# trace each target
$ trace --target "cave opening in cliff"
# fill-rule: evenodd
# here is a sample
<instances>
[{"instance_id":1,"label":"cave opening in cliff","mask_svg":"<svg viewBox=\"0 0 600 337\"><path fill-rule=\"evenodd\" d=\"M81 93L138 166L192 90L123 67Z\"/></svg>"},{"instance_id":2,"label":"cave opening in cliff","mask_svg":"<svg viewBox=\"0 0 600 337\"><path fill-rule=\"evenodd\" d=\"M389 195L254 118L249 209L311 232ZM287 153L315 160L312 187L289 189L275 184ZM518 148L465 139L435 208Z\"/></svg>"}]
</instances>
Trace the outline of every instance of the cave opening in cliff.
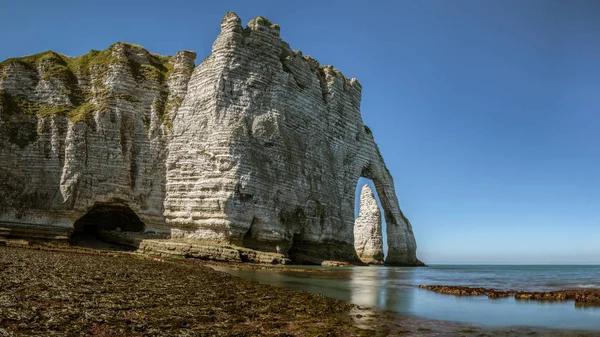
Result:
<instances>
[{"instance_id":1,"label":"cave opening in cliff","mask_svg":"<svg viewBox=\"0 0 600 337\"><path fill-rule=\"evenodd\" d=\"M319 256L319 249L323 248L303 240L301 234L294 234L292 240L291 245L287 253L287 256L293 264L306 265L320 265L324 260L323 258L319 258L314 256Z\"/></svg>"},{"instance_id":2,"label":"cave opening in cliff","mask_svg":"<svg viewBox=\"0 0 600 337\"><path fill-rule=\"evenodd\" d=\"M355 191L354 214L355 224L354 222L355 249L359 257L363 262L371 264L383 264L388 248L387 239L385 214L376 189L376 185L373 180L361 176L358 180ZM365 209L361 210L361 200ZM365 191L365 185L369 186Z\"/></svg>"},{"instance_id":3,"label":"cave opening in cliff","mask_svg":"<svg viewBox=\"0 0 600 337\"><path fill-rule=\"evenodd\" d=\"M285 253L292 263L297 264L321 264L316 262L307 257L311 255L310 253L315 253L313 245L303 240L301 233L294 233L291 241ZM288 228L296 228L298 229L303 228L307 221L307 217L303 208L299 207L293 210L282 210L279 215L279 221Z\"/></svg>"},{"instance_id":4,"label":"cave opening in cliff","mask_svg":"<svg viewBox=\"0 0 600 337\"><path fill-rule=\"evenodd\" d=\"M121 243L114 234L121 232L140 232L144 230L145 225L131 208L121 204L97 204L83 216L75 222L73 233L70 239L71 245L88 246L93 248L102 246L100 242L115 244Z\"/></svg>"}]
</instances>

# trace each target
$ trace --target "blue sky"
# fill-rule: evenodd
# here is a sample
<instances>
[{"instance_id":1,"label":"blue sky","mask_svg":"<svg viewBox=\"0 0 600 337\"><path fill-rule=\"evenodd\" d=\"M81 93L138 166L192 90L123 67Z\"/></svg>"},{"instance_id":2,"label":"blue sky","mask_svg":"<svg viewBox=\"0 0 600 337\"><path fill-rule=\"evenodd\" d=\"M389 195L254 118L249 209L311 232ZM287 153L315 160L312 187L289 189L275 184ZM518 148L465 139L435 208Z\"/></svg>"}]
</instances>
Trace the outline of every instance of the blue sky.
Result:
<instances>
[{"instance_id":1,"label":"blue sky","mask_svg":"<svg viewBox=\"0 0 600 337\"><path fill-rule=\"evenodd\" d=\"M171 55L182 49L196 50L199 61L208 55L225 11L235 11L245 23L259 14L281 25L281 35L292 47L316 58L322 64L333 64L348 77L357 77L363 86L362 115L372 130L394 178L401 207L414 226L420 258L428 263L600 263L600 65L600 1L477 0L435 1L312 1L294 2L272 1L26 1L0 0L2 41L0 59L51 50L74 56L121 41L139 44L156 53Z\"/></svg>"}]
</instances>

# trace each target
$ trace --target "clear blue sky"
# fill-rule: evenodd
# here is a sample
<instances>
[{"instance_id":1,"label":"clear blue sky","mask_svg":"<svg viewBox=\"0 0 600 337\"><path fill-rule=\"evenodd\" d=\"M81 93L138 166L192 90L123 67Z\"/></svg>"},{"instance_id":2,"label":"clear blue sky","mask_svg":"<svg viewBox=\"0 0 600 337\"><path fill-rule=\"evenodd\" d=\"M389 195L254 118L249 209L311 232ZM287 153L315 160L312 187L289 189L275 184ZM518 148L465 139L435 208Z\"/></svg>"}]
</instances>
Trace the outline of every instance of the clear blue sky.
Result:
<instances>
[{"instance_id":1,"label":"clear blue sky","mask_svg":"<svg viewBox=\"0 0 600 337\"><path fill-rule=\"evenodd\" d=\"M313 1L293 2L275 1L0 1L2 39L0 60L51 49L74 57L94 49L102 49L119 40L142 45L153 52L171 55L184 48L198 52L198 61L208 55L225 11L236 11L245 23L259 14L281 25L281 35L290 45L326 64L333 64L347 76L358 78L363 85L362 113L366 124L372 129L394 179L401 207L412 222L419 247L418 254L424 262L542 263L561 262L600 263L600 1L477 0L435 1Z\"/></svg>"}]
</instances>

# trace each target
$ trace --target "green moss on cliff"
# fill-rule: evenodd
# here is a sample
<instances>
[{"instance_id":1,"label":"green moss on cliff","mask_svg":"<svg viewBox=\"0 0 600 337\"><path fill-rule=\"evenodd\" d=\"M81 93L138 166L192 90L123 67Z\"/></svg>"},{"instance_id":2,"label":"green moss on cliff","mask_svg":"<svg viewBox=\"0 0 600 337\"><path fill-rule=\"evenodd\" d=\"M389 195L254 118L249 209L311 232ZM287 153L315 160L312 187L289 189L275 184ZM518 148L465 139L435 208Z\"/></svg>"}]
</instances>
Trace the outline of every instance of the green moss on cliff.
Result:
<instances>
[{"instance_id":1,"label":"green moss on cliff","mask_svg":"<svg viewBox=\"0 0 600 337\"><path fill-rule=\"evenodd\" d=\"M0 70L13 63L18 63L33 71L42 73L41 78L45 80L56 78L67 84L77 84L77 75L84 76L94 73L95 77L102 77L111 64L126 63L129 67L134 78L163 82L173 69L172 58L151 53L140 46L127 43L119 42L112 45L106 50L92 50L88 53L74 58L51 51L44 52L18 58L11 58L0 62ZM124 46L124 57L120 58L114 52L118 46ZM142 58L147 58L147 63L138 61Z\"/></svg>"},{"instance_id":2,"label":"green moss on cliff","mask_svg":"<svg viewBox=\"0 0 600 337\"><path fill-rule=\"evenodd\" d=\"M41 79L46 80L53 78L59 79L60 81L64 83L67 88L76 87L78 82L76 77L72 70L71 58L52 52L47 52L39 58L36 65L41 69L42 75Z\"/></svg>"},{"instance_id":3,"label":"green moss on cliff","mask_svg":"<svg viewBox=\"0 0 600 337\"><path fill-rule=\"evenodd\" d=\"M82 106L87 104L83 104L77 107L73 107L72 105L56 105L44 103L28 101L18 97L9 94L4 91L0 91L0 104L7 116L18 114L48 116L57 114L61 114L71 116L73 112L77 110Z\"/></svg>"},{"instance_id":4,"label":"green moss on cliff","mask_svg":"<svg viewBox=\"0 0 600 337\"><path fill-rule=\"evenodd\" d=\"M47 116L58 114L65 114L69 112L72 108L72 106L68 105L56 105L42 104L38 104L37 107L37 113L38 115Z\"/></svg>"},{"instance_id":5,"label":"green moss on cliff","mask_svg":"<svg viewBox=\"0 0 600 337\"><path fill-rule=\"evenodd\" d=\"M33 70L35 70L35 66L36 64L42 57L51 52L52 51L47 51L40 53L26 56L17 58L10 58L0 62L0 69L2 69L13 63L18 63L24 66Z\"/></svg>"},{"instance_id":6,"label":"green moss on cliff","mask_svg":"<svg viewBox=\"0 0 600 337\"><path fill-rule=\"evenodd\" d=\"M140 64L138 68L139 70L138 69L139 76L151 81L162 83L165 81L165 72L162 72L157 68L151 65L147 64Z\"/></svg>"},{"instance_id":7,"label":"green moss on cliff","mask_svg":"<svg viewBox=\"0 0 600 337\"><path fill-rule=\"evenodd\" d=\"M96 106L90 103L83 103L83 104L72 110L68 112L68 115L72 122L79 122L81 121L86 122L92 117L92 112L96 110L97 108Z\"/></svg>"},{"instance_id":8,"label":"green moss on cliff","mask_svg":"<svg viewBox=\"0 0 600 337\"><path fill-rule=\"evenodd\" d=\"M2 107L2 111L5 113L6 113L12 109L14 108L14 107L10 105L10 96L7 96L7 95L4 90L0 90L0 107Z\"/></svg>"},{"instance_id":9,"label":"green moss on cliff","mask_svg":"<svg viewBox=\"0 0 600 337\"><path fill-rule=\"evenodd\" d=\"M13 63L17 63L25 67L35 80L59 80L67 90L71 105L56 105L48 103L28 101L25 97L13 97L2 92L2 102L5 112L45 115L61 114L67 116L74 122L89 120L92 113L111 99L125 99L131 102L135 102L134 98L129 95L113 93L110 89L105 87L104 80L114 66L120 64L127 66L136 82L149 82L151 88L162 87L159 93L158 106L163 114L169 93L164 89L166 80L173 70L172 57L166 57L150 53L142 47L132 44L119 42L110 46L107 50L92 50L86 54L73 58L51 51L44 52L19 58L13 58L0 62L0 75L7 76L6 67ZM100 103L96 106L92 101Z\"/></svg>"},{"instance_id":10,"label":"green moss on cliff","mask_svg":"<svg viewBox=\"0 0 600 337\"><path fill-rule=\"evenodd\" d=\"M10 116L16 114L23 113L28 114L33 112L32 106L35 105L28 102L19 101L19 99L14 97L10 94L4 91L0 91L2 109L4 116Z\"/></svg>"},{"instance_id":11,"label":"green moss on cliff","mask_svg":"<svg viewBox=\"0 0 600 337\"><path fill-rule=\"evenodd\" d=\"M92 50L88 53L74 58L51 51L47 51L35 54L17 58L10 58L0 62L0 70L11 64L18 63L33 71L38 72L38 68L43 74L41 79L59 78L61 81L70 82L78 80L76 75L89 75L91 71L101 70L99 75L102 75L102 70L107 70L111 63L112 64L121 62L129 65L133 74L136 79L143 78L143 72L141 67L152 68L151 72L154 73L146 79L159 79L156 75L160 75L160 79L164 80L173 69L172 61L171 57L150 53L142 47L134 44L119 42L112 45L107 50ZM113 52L117 46L124 46L125 54L126 58L121 60ZM145 55L149 63L139 63L132 54Z\"/></svg>"},{"instance_id":12,"label":"green moss on cliff","mask_svg":"<svg viewBox=\"0 0 600 337\"><path fill-rule=\"evenodd\" d=\"M160 115L162 122L168 129L172 129L173 126L172 121L170 117L170 112L174 112L178 110L181 105L183 101L183 98L179 97L174 97L176 98L170 98L168 99L163 111L162 115Z\"/></svg>"},{"instance_id":13,"label":"green moss on cliff","mask_svg":"<svg viewBox=\"0 0 600 337\"><path fill-rule=\"evenodd\" d=\"M61 82L67 90L68 96L74 107L78 106L86 100L85 93L80 89L77 71L79 64L79 58L73 58L51 51L45 52L36 54L20 58L9 59L0 63L0 69L14 63L18 63L28 69L32 75L34 75L41 80L57 80ZM70 105L57 106L49 103L37 102L30 102L23 98L19 99L15 98L23 113L38 113L44 115L49 115L57 113L63 113L69 110Z\"/></svg>"},{"instance_id":14,"label":"green moss on cliff","mask_svg":"<svg viewBox=\"0 0 600 337\"><path fill-rule=\"evenodd\" d=\"M23 107L20 106L17 100L3 90L0 90L0 106L2 113L0 116L1 121L0 126L0 139L4 133L10 142L17 145L22 148L36 141L38 137L37 130L37 122L29 116L22 118L14 118L12 114L18 113L23 111Z\"/></svg>"},{"instance_id":15,"label":"green moss on cliff","mask_svg":"<svg viewBox=\"0 0 600 337\"><path fill-rule=\"evenodd\" d=\"M110 64L118 62L117 58L113 56L110 50L92 50L87 54L85 54L72 59L70 69L81 76L89 77L93 72L96 78L103 78L110 69Z\"/></svg>"},{"instance_id":16,"label":"green moss on cliff","mask_svg":"<svg viewBox=\"0 0 600 337\"><path fill-rule=\"evenodd\" d=\"M145 80L154 81L162 84L167 78L170 72L173 70L172 59L169 57L151 53L142 47L131 43L119 42L109 46L108 51L123 45L126 58L126 62L130 69L133 76L136 80ZM139 62L145 58L144 62ZM116 60L116 62L121 62L120 60Z\"/></svg>"}]
</instances>

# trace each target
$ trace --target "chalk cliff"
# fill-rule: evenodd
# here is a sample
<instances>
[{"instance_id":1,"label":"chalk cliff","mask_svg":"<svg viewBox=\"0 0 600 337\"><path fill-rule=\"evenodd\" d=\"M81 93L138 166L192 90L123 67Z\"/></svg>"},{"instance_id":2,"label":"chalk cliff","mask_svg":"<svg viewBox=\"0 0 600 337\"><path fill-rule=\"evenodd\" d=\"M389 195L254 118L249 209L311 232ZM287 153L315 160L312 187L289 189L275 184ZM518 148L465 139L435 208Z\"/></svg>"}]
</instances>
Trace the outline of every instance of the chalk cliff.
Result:
<instances>
[{"instance_id":1,"label":"chalk cliff","mask_svg":"<svg viewBox=\"0 0 600 337\"><path fill-rule=\"evenodd\" d=\"M331 66L321 66L316 60L291 49L279 36L280 27L259 16L243 27L235 13L227 13L221 23L221 30L210 55L195 67L195 52L181 51L175 56L159 56L134 45L122 43L75 58L50 52L0 62L0 236L69 236L82 218L92 220L111 210L139 217L145 232L161 233L177 239L232 245L286 256L295 262L320 263L326 260L358 261L354 246L354 193L359 176L373 180L386 217L389 252L385 262L391 265L419 265L412 227L399 208L393 181L369 129L363 124L360 112L361 86L356 79L349 79Z\"/></svg>"}]
</instances>

